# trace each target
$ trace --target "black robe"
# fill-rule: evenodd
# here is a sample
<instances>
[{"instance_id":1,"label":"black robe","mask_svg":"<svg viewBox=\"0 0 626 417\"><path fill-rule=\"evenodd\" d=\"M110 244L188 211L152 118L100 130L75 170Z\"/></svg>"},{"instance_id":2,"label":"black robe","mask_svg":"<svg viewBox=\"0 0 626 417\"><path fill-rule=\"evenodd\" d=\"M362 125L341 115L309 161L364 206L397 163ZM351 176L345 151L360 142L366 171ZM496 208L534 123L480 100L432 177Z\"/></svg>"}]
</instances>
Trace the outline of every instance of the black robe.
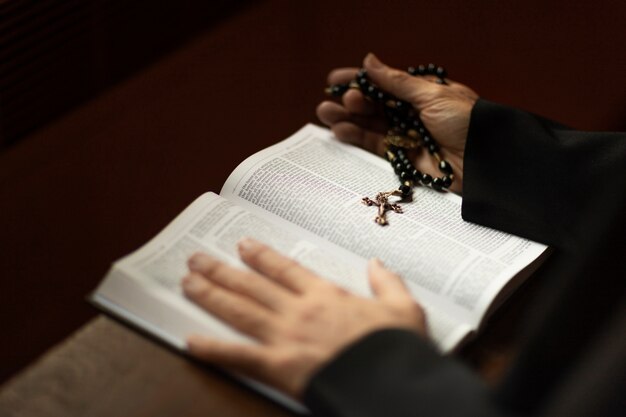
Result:
<instances>
[{"instance_id":1,"label":"black robe","mask_svg":"<svg viewBox=\"0 0 626 417\"><path fill-rule=\"evenodd\" d=\"M348 347L314 376L306 390L304 401L316 415L332 417L405 416L619 416L626 416L626 239L626 134L579 132L540 117L480 99L473 109L464 159L463 219L551 245L555 250L533 279L542 280L543 288L526 317L528 336L511 368L497 387L489 388L465 366L453 358L440 356L428 341L408 331L393 329L377 331Z\"/></svg>"}]
</instances>

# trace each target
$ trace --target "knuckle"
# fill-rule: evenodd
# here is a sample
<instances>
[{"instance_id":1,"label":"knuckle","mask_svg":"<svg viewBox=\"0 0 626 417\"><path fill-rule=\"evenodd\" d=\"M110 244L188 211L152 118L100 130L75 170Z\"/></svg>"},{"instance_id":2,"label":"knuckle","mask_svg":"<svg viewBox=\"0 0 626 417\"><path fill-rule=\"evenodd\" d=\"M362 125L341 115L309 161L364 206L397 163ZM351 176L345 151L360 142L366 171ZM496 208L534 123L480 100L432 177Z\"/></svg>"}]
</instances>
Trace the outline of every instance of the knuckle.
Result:
<instances>
[{"instance_id":1,"label":"knuckle","mask_svg":"<svg viewBox=\"0 0 626 417\"><path fill-rule=\"evenodd\" d=\"M403 83L410 79L408 74L404 72L397 69L390 68L388 74L389 78L394 82Z\"/></svg>"},{"instance_id":2,"label":"knuckle","mask_svg":"<svg viewBox=\"0 0 626 417\"><path fill-rule=\"evenodd\" d=\"M420 304L416 303L418 302L411 301L407 306L406 308L409 314L409 316L415 320L422 320L424 316L424 311Z\"/></svg>"},{"instance_id":3,"label":"knuckle","mask_svg":"<svg viewBox=\"0 0 626 417\"><path fill-rule=\"evenodd\" d=\"M285 261L276 266L275 274L276 278L281 279L279 280L284 280L288 278L298 269L299 265L296 261L290 259L286 259Z\"/></svg>"}]
</instances>

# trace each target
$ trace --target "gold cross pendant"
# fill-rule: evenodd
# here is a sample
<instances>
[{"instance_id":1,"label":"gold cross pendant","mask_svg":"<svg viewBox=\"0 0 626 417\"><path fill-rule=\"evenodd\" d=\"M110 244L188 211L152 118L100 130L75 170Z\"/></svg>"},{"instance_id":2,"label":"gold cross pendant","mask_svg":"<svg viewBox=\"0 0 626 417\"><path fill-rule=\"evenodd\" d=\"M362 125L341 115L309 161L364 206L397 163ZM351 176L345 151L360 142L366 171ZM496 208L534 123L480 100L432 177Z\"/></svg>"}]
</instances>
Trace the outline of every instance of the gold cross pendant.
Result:
<instances>
[{"instance_id":1,"label":"gold cross pendant","mask_svg":"<svg viewBox=\"0 0 626 417\"><path fill-rule=\"evenodd\" d=\"M402 196L401 190L396 190L388 192L379 192L373 200L365 196L362 200L363 204L370 206L378 206L378 213L374 221L379 225L384 226L388 224L386 217L387 211L391 210L397 213L403 213L402 209L398 204L389 202L389 196Z\"/></svg>"}]
</instances>

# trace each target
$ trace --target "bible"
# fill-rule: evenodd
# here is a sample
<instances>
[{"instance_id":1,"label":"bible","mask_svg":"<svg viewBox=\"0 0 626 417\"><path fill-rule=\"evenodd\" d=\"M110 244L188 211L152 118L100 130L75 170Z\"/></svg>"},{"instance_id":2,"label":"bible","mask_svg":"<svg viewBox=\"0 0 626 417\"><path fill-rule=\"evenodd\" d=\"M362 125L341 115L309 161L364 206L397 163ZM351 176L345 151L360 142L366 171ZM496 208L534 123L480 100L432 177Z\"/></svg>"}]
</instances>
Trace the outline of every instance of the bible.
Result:
<instances>
[{"instance_id":1,"label":"bible","mask_svg":"<svg viewBox=\"0 0 626 417\"><path fill-rule=\"evenodd\" d=\"M321 276L356 294L371 296L366 273L367 260L375 256L403 278L409 290L425 309L430 336L442 353L451 352L478 331L485 320L497 307L529 274L547 248L542 244L464 221L461 217L461 197L449 192L439 192L427 187L415 187L412 201L403 205L403 213L388 212L389 225L383 227L375 223L376 210L362 203L362 198L376 190L394 189L398 180L388 162L357 147L338 142L329 130L309 124L288 138L247 158L229 176L219 195L209 192L200 196L155 237L138 250L116 262L91 296L91 301L99 307L144 330L183 352L186 337L193 333L249 343L254 342L192 304L182 294L180 280L187 273L186 261L194 253L203 252L243 268L235 245L242 237L252 237L295 259Z\"/></svg>"}]
</instances>

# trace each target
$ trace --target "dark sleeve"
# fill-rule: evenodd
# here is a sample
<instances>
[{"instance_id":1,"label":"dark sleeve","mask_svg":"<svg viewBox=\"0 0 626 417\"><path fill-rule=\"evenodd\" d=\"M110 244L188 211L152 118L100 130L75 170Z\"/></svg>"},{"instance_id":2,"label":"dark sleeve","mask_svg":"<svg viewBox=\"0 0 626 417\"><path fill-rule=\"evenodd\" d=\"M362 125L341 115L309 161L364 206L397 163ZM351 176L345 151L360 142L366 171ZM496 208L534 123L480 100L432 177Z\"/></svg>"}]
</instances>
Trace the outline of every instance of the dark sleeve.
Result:
<instances>
[{"instance_id":1,"label":"dark sleeve","mask_svg":"<svg viewBox=\"0 0 626 417\"><path fill-rule=\"evenodd\" d=\"M344 351L312 379L305 394L304 402L316 416L339 417L366 417L383 416L387 417L420 416L456 417L471 416L487 417L501 415L494 410L489 391L479 378L462 365L451 359L440 356L430 344L416 334L403 330L389 329L372 333Z\"/></svg>"},{"instance_id":2,"label":"dark sleeve","mask_svg":"<svg viewBox=\"0 0 626 417\"><path fill-rule=\"evenodd\" d=\"M584 132L576 131L529 113L479 99L473 109L464 159L463 218L467 220L555 246L560 246L569 241L571 225L581 222L579 216L590 213L589 208L596 196L610 187L626 174L626 137L625 133Z\"/></svg>"}]
</instances>

